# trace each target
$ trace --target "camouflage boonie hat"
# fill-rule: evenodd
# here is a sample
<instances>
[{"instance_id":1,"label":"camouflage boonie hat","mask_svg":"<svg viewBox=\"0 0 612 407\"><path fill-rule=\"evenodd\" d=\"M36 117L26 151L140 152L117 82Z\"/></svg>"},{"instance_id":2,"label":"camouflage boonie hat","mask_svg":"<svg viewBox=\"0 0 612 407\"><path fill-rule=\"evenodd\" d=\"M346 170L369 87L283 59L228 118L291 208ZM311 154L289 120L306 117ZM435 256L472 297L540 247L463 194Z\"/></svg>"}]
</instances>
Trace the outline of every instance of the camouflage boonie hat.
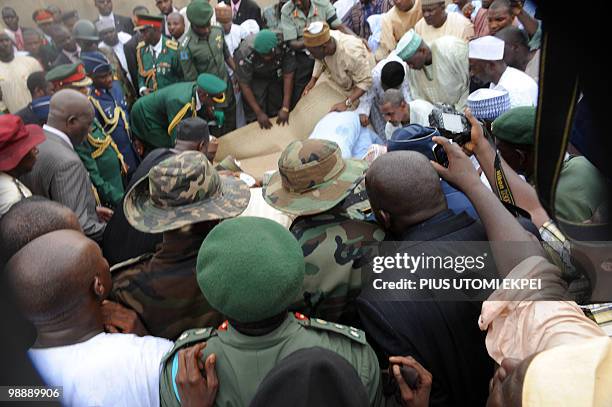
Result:
<instances>
[{"instance_id":1,"label":"camouflage boonie hat","mask_svg":"<svg viewBox=\"0 0 612 407\"><path fill-rule=\"evenodd\" d=\"M188 151L168 158L152 168L147 176L136 183L126 194L124 202L124 212L129 223L136 229L143 232L156 233L178 229L184 226L200 222L234 217L245 211L250 199L250 191L246 184L232 176L220 176L202 152Z\"/></svg>"},{"instance_id":2,"label":"camouflage boonie hat","mask_svg":"<svg viewBox=\"0 0 612 407\"><path fill-rule=\"evenodd\" d=\"M279 170L272 175L268 184L263 190L264 199L273 207L290 214L301 216L320 213L331 209L344 199L356 186L362 179L367 168L367 163L362 160L344 160L341 155L341 150L335 142L316 139L309 139L301 141L295 141L288 145L281 155L278 162Z\"/></svg>"}]
</instances>

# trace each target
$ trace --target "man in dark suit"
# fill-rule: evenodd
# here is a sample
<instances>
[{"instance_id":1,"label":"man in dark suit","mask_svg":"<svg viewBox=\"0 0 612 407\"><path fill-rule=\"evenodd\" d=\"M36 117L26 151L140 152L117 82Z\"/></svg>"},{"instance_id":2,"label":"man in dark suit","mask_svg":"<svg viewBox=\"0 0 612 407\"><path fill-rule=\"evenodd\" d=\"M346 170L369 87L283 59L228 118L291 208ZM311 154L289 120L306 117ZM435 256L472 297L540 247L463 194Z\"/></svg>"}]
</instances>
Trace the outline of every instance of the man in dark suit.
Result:
<instances>
[{"instance_id":1,"label":"man in dark suit","mask_svg":"<svg viewBox=\"0 0 612 407\"><path fill-rule=\"evenodd\" d=\"M430 406L467 405L485 405L488 393L488 382L494 372L485 347L485 336L477 324L481 303L474 301L425 301L413 298L411 293L395 290L386 290L376 293L365 288L356 301L360 319L381 361L388 361L389 355L400 354L412 356L432 373L433 381L430 398ZM487 234L482 224L465 213L456 214L448 209L438 175L427 157L415 151L394 151L383 155L373 162L366 175L366 186L372 209L380 226L385 229L387 241L399 242L399 250L382 254L389 256L404 252L443 256L471 255L471 247L447 242L483 241L486 246ZM419 269L416 275L422 278L429 277L428 270ZM482 247L473 249L481 255ZM432 272L432 278L441 276ZM380 249L384 251L390 246L384 246ZM379 297L382 292L386 298Z\"/></svg>"},{"instance_id":2,"label":"man in dark suit","mask_svg":"<svg viewBox=\"0 0 612 407\"><path fill-rule=\"evenodd\" d=\"M233 23L238 25L242 24L245 20L251 19L255 20L260 28L263 27L263 22L261 14L261 10L259 6L252 0L224 0L225 3L232 8L233 18Z\"/></svg>"},{"instance_id":3,"label":"man in dark suit","mask_svg":"<svg viewBox=\"0 0 612 407\"><path fill-rule=\"evenodd\" d=\"M59 52L57 58L53 61L52 67L67 64L72 64L79 61L80 53L80 49L70 31L64 26L58 25L54 30L54 40Z\"/></svg>"},{"instance_id":4,"label":"man in dark suit","mask_svg":"<svg viewBox=\"0 0 612 407\"><path fill-rule=\"evenodd\" d=\"M106 20L111 19L114 23L118 33L122 31L132 35L134 34L134 26L132 20L128 17L115 14L112 12L113 7L112 0L94 0L94 6L98 9L99 13L99 17L93 22L95 23L102 20Z\"/></svg>"},{"instance_id":5,"label":"man in dark suit","mask_svg":"<svg viewBox=\"0 0 612 407\"><path fill-rule=\"evenodd\" d=\"M65 205L74 211L85 234L96 241L101 241L106 224L99 219L113 215L111 211L96 208L96 202L93 192L93 188L88 172L74 149L83 142L93 122L94 113L88 98L84 95L74 90L65 89L58 92L51 99L47 123L43 128L47 139L38 147L39 151L36 165L31 172L21 177L21 181L36 195L40 195L61 203Z\"/></svg>"}]
</instances>

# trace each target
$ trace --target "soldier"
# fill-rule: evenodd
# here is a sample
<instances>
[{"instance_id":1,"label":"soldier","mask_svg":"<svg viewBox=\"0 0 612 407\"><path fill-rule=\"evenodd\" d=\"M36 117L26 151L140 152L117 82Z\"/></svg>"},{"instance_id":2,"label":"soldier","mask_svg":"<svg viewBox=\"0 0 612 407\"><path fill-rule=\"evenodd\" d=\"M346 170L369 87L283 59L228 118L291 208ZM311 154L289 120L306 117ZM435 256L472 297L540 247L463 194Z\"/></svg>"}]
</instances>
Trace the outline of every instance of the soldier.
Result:
<instances>
[{"instance_id":1,"label":"soldier","mask_svg":"<svg viewBox=\"0 0 612 407\"><path fill-rule=\"evenodd\" d=\"M293 100L295 104L299 100L306 85L311 78L314 65L314 60L310 55L303 42L303 33L305 28L311 23L316 21L327 22L330 27L344 32L348 34L353 34L341 21L336 14L336 10L329 0L290 0L281 8L280 26L283 36L283 40L287 42L290 47L296 51L296 66L294 94Z\"/></svg>"},{"instance_id":2,"label":"soldier","mask_svg":"<svg viewBox=\"0 0 612 407\"><path fill-rule=\"evenodd\" d=\"M240 45L234 55L236 67L236 73L240 87L246 101L245 107L247 123L257 119L260 127L268 129L272 127L269 117L278 115L277 124L284 124L288 122L290 110L293 106L291 102L295 68L295 52L283 43L279 42L277 35L269 30L262 30L258 34L247 37Z\"/></svg>"},{"instance_id":3,"label":"soldier","mask_svg":"<svg viewBox=\"0 0 612 407\"><path fill-rule=\"evenodd\" d=\"M323 22L313 22L304 31L304 43L308 50L316 60L310 81L304 90L305 94L315 86L320 76L325 76L342 90L346 98L346 100L335 105L330 110L341 112L356 107L356 103L363 94L368 91L372 84L372 71L375 65L374 57L369 51L364 43L357 37L344 34L336 30L330 31L329 26Z\"/></svg>"},{"instance_id":4,"label":"soldier","mask_svg":"<svg viewBox=\"0 0 612 407\"><path fill-rule=\"evenodd\" d=\"M161 406L180 406L175 384L177 372L179 348L205 341L201 359L203 363L211 354L215 355L216 374L220 384L214 405L248 405L266 374L282 359L297 350L317 346L338 353L354 367L366 389L370 405L380 405L383 399L378 362L372 348L367 344L364 332L353 328L316 319L310 319L301 314L289 314L286 309L300 293L305 271L304 260L300 246L289 232L275 221L253 217L242 217L224 221L209 233L199 252L196 271L198 283L203 294L212 307L227 317L227 321L217 328L202 328L184 332L178 339L172 351L164 358L160 386Z\"/></svg>"},{"instance_id":5,"label":"soldier","mask_svg":"<svg viewBox=\"0 0 612 407\"><path fill-rule=\"evenodd\" d=\"M101 123L104 131L111 136L121 153L128 168L128 180L139 164L139 159L133 147L129 131L129 119L127 102L124 96L120 82L114 79L112 68L109 61L100 51L94 52L83 52L81 56L87 75L93 80L92 92L89 97L94 108L97 120Z\"/></svg>"},{"instance_id":6,"label":"soldier","mask_svg":"<svg viewBox=\"0 0 612 407\"><path fill-rule=\"evenodd\" d=\"M202 152L187 151L166 159L152 168L147 176L136 183L126 194L124 208L127 221L137 230L148 233L163 233L163 241L156 252L113 266L113 289L111 297L137 311L144 324L152 335L174 339L184 330L194 326L210 326L221 322L221 316L212 308L199 290L195 274L197 254L204 238L221 220L239 215L248 205L250 194L247 184L232 176L219 175Z\"/></svg>"},{"instance_id":7,"label":"soldier","mask_svg":"<svg viewBox=\"0 0 612 407\"><path fill-rule=\"evenodd\" d=\"M236 103L232 85L226 64L234 71L237 69L225 41L222 28L217 26L211 26L211 19L213 15L213 8L206 1L192 1L186 9L187 17L190 22L190 29L181 43L179 52L180 60L185 80L193 81L202 73L209 73L217 76L227 83L225 94L226 104L224 125L217 135L222 135L236 128Z\"/></svg>"},{"instance_id":8,"label":"soldier","mask_svg":"<svg viewBox=\"0 0 612 407\"><path fill-rule=\"evenodd\" d=\"M142 143L143 152L148 152L155 148L164 147L172 148L175 143L175 127L183 118L198 116L208 121L209 125L218 127L223 125L224 111L222 110L227 83L214 75L208 74L200 74L196 82L185 82L174 84L139 99L134 105L131 112L131 127L135 141Z\"/></svg>"},{"instance_id":9,"label":"soldier","mask_svg":"<svg viewBox=\"0 0 612 407\"><path fill-rule=\"evenodd\" d=\"M82 19L77 21L73 28L72 35L76 41L79 47L81 52L96 51L98 50L98 44L100 40L98 32L94 24L88 20Z\"/></svg>"},{"instance_id":10,"label":"soldier","mask_svg":"<svg viewBox=\"0 0 612 407\"><path fill-rule=\"evenodd\" d=\"M141 31L143 40L137 46L138 83L139 93L142 96L163 88L167 86L181 81L182 75L177 53L178 47L178 43L164 36L161 31L163 22L163 17L138 14L137 17L137 24L134 30Z\"/></svg>"},{"instance_id":11,"label":"soldier","mask_svg":"<svg viewBox=\"0 0 612 407\"><path fill-rule=\"evenodd\" d=\"M98 120L94 119L91 129L83 143L74 148L88 171L91 181L95 189L96 200L99 205L104 205L112 208L119 203L124 194L123 177L127 172L127 167L123 161L123 157L112 138L106 134ZM90 86L93 82L86 74L82 63L67 65L61 65L48 72L45 78L54 84L56 92L62 89L74 89L88 96L90 92Z\"/></svg>"},{"instance_id":12,"label":"soldier","mask_svg":"<svg viewBox=\"0 0 612 407\"><path fill-rule=\"evenodd\" d=\"M357 201L357 195L351 193L362 180L367 167L366 162L361 160L343 160L338 145L330 141L310 139L302 141L294 141L284 150L279 160L279 171L273 174L263 193L266 202L277 209L297 217L289 229L301 245L306 262L306 275L298 307L311 315L336 321L353 309L348 307L360 291L360 267L366 263L366 250L361 246L367 242L382 241L385 233L374 224L351 218L347 210L348 202Z\"/></svg>"}]
</instances>

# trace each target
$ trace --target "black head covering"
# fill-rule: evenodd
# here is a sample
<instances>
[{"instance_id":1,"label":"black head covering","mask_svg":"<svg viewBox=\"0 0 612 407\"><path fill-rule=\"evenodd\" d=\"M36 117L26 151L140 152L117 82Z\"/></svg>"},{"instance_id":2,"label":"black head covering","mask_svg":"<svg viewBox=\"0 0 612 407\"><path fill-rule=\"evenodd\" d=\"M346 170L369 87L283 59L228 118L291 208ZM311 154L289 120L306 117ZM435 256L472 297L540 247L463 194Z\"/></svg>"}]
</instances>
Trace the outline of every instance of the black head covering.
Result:
<instances>
[{"instance_id":1,"label":"black head covering","mask_svg":"<svg viewBox=\"0 0 612 407\"><path fill-rule=\"evenodd\" d=\"M348 361L334 352L318 347L314 347L297 351L285 358L269 372L259 386L256 394L251 402L249 407L274 407L278 406L307 407L315 406L320 407L364 407L369 405L369 400L367 392L356 371Z\"/></svg>"}]
</instances>

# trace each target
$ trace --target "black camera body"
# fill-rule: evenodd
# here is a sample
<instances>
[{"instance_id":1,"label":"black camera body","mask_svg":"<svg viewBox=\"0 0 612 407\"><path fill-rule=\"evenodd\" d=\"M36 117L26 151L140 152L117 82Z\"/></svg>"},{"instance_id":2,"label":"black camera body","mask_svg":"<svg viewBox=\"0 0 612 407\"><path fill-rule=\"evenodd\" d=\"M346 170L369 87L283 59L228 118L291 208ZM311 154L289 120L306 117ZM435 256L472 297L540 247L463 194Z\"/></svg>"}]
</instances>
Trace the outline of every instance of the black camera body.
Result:
<instances>
[{"instance_id":1,"label":"black camera body","mask_svg":"<svg viewBox=\"0 0 612 407\"><path fill-rule=\"evenodd\" d=\"M465 115L457 111L451 106L443 104L436 104L429 116L429 120L430 126L438 129L441 135L461 145L465 144L471 140L471 125Z\"/></svg>"}]
</instances>

